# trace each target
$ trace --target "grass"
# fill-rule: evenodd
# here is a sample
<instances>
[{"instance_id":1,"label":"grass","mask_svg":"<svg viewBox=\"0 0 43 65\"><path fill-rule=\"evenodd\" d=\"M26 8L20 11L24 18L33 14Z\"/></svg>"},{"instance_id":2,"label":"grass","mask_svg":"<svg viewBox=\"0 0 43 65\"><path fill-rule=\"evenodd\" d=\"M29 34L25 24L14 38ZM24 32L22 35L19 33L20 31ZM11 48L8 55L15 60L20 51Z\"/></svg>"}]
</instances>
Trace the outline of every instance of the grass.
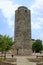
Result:
<instances>
[{"instance_id":1,"label":"grass","mask_svg":"<svg viewBox=\"0 0 43 65\"><path fill-rule=\"evenodd\" d=\"M15 58L6 58L5 62L6 61L11 62L16 62L18 60Z\"/></svg>"},{"instance_id":2,"label":"grass","mask_svg":"<svg viewBox=\"0 0 43 65\"><path fill-rule=\"evenodd\" d=\"M16 62L18 60L15 58L9 58L3 59L5 58L0 58L0 62L5 62L3 61L12 62Z\"/></svg>"}]
</instances>

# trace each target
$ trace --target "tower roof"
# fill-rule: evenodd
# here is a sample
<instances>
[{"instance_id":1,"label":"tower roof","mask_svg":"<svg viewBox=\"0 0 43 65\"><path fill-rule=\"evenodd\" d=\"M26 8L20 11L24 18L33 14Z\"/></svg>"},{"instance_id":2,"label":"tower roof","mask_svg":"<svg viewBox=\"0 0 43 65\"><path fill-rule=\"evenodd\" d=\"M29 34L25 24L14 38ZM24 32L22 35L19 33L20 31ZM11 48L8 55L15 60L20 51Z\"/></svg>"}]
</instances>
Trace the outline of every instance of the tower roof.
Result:
<instances>
[{"instance_id":1,"label":"tower roof","mask_svg":"<svg viewBox=\"0 0 43 65\"><path fill-rule=\"evenodd\" d=\"M23 9L21 8L25 9L29 9L28 8L24 6L21 6L17 9Z\"/></svg>"}]
</instances>

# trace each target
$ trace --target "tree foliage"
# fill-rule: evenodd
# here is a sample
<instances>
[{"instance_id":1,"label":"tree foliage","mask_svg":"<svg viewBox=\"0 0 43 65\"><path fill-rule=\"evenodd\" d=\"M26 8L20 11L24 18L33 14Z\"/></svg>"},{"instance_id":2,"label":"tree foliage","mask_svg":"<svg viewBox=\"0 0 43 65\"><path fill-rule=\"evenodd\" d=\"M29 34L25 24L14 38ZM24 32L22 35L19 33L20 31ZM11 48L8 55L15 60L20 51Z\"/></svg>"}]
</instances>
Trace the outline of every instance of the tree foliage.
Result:
<instances>
[{"instance_id":1,"label":"tree foliage","mask_svg":"<svg viewBox=\"0 0 43 65\"><path fill-rule=\"evenodd\" d=\"M4 36L0 36L0 51L4 50L3 51L8 51L11 47L13 45L13 39L8 36L5 35ZM1 50L1 49L3 49Z\"/></svg>"},{"instance_id":2,"label":"tree foliage","mask_svg":"<svg viewBox=\"0 0 43 65\"><path fill-rule=\"evenodd\" d=\"M43 49L43 44L42 46L42 51Z\"/></svg>"},{"instance_id":3,"label":"tree foliage","mask_svg":"<svg viewBox=\"0 0 43 65\"><path fill-rule=\"evenodd\" d=\"M4 53L3 52L3 50L6 54L6 51L10 50L12 46L14 43L13 44L13 39L11 37L4 35L5 36L1 35L0 36L0 52Z\"/></svg>"},{"instance_id":4,"label":"tree foliage","mask_svg":"<svg viewBox=\"0 0 43 65\"><path fill-rule=\"evenodd\" d=\"M33 53L35 51L36 52L40 52L42 49L42 41L38 39L39 40L37 40L33 43L32 47Z\"/></svg>"}]
</instances>

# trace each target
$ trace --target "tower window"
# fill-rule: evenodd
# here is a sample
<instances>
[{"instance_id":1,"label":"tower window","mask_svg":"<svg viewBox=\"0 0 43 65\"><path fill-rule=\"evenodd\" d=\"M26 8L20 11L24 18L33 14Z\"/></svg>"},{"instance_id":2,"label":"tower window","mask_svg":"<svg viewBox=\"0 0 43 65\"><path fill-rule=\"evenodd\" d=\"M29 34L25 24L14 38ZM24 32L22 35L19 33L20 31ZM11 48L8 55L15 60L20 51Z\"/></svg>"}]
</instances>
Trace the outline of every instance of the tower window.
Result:
<instances>
[{"instance_id":1,"label":"tower window","mask_svg":"<svg viewBox=\"0 0 43 65\"><path fill-rule=\"evenodd\" d=\"M27 10L24 11L27 12Z\"/></svg>"}]
</instances>

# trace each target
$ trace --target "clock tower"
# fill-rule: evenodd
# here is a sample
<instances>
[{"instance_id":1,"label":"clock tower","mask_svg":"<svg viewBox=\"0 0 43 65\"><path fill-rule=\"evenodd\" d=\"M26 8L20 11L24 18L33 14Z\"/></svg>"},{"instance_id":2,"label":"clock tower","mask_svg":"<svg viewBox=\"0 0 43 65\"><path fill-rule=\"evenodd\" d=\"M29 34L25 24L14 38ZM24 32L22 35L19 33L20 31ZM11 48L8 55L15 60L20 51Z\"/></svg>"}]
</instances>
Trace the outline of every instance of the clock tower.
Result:
<instances>
[{"instance_id":1,"label":"clock tower","mask_svg":"<svg viewBox=\"0 0 43 65\"><path fill-rule=\"evenodd\" d=\"M23 6L22 6L18 8L19 9L15 11L15 38L16 44L15 46L18 50L19 48L19 53L24 55L28 55L30 53L31 47L31 13L29 9Z\"/></svg>"}]
</instances>

